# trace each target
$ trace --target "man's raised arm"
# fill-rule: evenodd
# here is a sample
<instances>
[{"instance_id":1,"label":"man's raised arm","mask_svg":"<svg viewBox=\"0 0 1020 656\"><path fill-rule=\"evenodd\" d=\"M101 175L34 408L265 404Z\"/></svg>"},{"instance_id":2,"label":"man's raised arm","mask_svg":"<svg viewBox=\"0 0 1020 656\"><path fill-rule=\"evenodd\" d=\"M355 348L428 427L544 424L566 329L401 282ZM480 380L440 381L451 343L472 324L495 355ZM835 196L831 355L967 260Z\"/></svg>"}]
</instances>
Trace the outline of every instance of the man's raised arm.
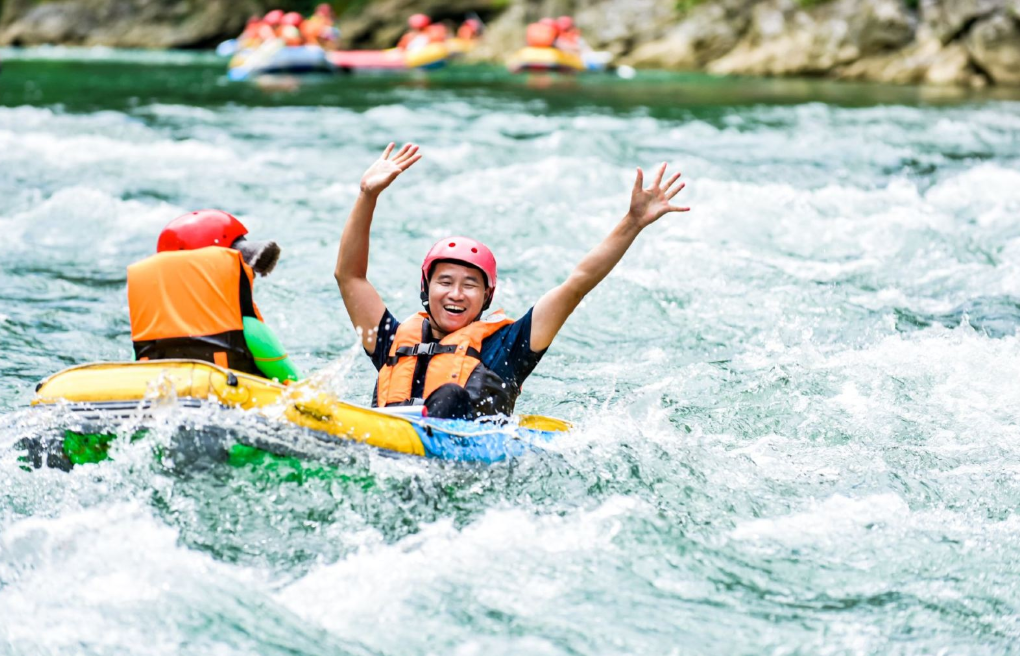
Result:
<instances>
[{"instance_id":1,"label":"man's raised arm","mask_svg":"<svg viewBox=\"0 0 1020 656\"><path fill-rule=\"evenodd\" d=\"M359 194L342 232L334 275L348 313L356 330L360 333L364 348L370 353L374 352L376 340L376 331L385 311L385 305L378 293L367 278L371 224L379 194L386 188L404 171L420 159L417 146L409 143L404 145L390 160L395 144L391 142L377 161L372 164L362 177Z\"/></svg>"},{"instance_id":2,"label":"man's raised arm","mask_svg":"<svg viewBox=\"0 0 1020 656\"><path fill-rule=\"evenodd\" d=\"M669 202L685 187L684 183L677 184L681 174L675 172L663 186L662 181L667 166L664 162L658 169L654 182L648 189L643 188L643 171L638 168L628 213L605 239L584 257L565 282L543 295L535 305L532 316L531 339L531 351L538 352L548 348L566 320L584 297L602 281L621 259L641 231L667 213L689 211L689 207L672 206Z\"/></svg>"}]
</instances>

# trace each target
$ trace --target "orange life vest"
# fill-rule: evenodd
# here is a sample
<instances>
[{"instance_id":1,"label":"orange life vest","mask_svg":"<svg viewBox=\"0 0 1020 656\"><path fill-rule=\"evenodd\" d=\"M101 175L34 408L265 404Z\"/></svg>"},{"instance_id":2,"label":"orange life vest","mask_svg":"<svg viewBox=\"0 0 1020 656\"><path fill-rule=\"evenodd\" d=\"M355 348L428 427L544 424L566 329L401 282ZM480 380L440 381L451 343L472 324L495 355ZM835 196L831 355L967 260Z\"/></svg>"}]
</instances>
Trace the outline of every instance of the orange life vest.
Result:
<instances>
[{"instance_id":1,"label":"orange life vest","mask_svg":"<svg viewBox=\"0 0 1020 656\"><path fill-rule=\"evenodd\" d=\"M552 47L557 37L557 30L555 27L541 23L532 23L527 26L526 31L526 41L528 46L540 48L543 47Z\"/></svg>"},{"instance_id":2,"label":"orange life vest","mask_svg":"<svg viewBox=\"0 0 1020 656\"><path fill-rule=\"evenodd\" d=\"M466 389L478 414L511 414L519 391L516 385L502 379L481 362L482 341L513 322L499 310L488 318L474 322L437 342L431 341L431 327L427 313L420 312L400 324L393 339L385 365L380 370L373 405L383 406L420 404L441 385L453 383Z\"/></svg>"},{"instance_id":3,"label":"orange life vest","mask_svg":"<svg viewBox=\"0 0 1020 656\"><path fill-rule=\"evenodd\" d=\"M237 370L262 376L244 338L243 317L262 318L252 299L253 272L238 251L220 246L188 251L167 251L128 266L128 300L132 339L136 356L139 360L179 358L199 359Z\"/></svg>"},{"instance_id":4,"label":"orange life vest","mask_svg":"<svg viewBox=\"0 0 1020 656\"><path fill-rule=\"evenodd\" d=\"M424 32L420 30L410 30L401 36L396 48L403 50L408 49L413 41L424 34Z\"/></svg>"}]
</instances>

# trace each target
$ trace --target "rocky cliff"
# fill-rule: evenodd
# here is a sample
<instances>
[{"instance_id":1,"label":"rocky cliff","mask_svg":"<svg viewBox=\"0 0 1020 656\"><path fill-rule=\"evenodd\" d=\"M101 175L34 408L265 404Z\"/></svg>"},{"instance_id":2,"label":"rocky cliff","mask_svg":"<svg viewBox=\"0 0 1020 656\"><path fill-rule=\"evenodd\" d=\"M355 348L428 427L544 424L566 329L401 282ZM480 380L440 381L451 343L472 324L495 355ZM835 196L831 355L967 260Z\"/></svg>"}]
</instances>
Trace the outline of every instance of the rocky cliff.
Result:
<instances>
[{"instance_id":1,"label":"rocky cliff","mask_svg":"<svg viewBox=\"0 0 1020 656\"><path fill-rule=\"evenodd\" d=\"M1020 85L1020 0L380 0L358 5L341 16L345 42L350 47L382 47L392 44L402 31L405 17L418 10L456 23L468 12L478 13L489 25L486 40L473 56L478 60L500 61L523 44L525 24L546 15L572 14L594 48L612 50L622 62L633 66L706 71L718 74L769 75L805 75L890 82L965 85ZM261 0L0 0L0 44L58 43L136 47L205 47L238 32L247 14L277 3ZM297 0L290 0L291 7L302 8Z\"/></svg>"}]
</instances>

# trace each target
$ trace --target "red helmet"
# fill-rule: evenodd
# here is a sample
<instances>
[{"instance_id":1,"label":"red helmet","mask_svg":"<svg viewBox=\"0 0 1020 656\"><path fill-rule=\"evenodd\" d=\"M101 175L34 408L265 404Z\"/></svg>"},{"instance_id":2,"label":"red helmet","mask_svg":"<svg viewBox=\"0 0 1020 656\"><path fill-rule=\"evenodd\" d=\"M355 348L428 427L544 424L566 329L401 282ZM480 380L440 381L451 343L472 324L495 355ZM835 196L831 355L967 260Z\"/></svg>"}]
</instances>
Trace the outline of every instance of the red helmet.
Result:
<instances>
[{"instance_id":1,"label":"red helmet","mask_svg":"<svg viewBox=\"0 0 1020 656\"><path fill-rule=\"evenodd\" d=\"M284 11L277 9L270 11L264 16L263 21L268 25L272 26L279 25L284 17Z\"/></svg>"},{"instance_id":2,"label":"red helmet","mask_svg":"<svg viewBox=\"0 0 1020 656\"><path fill-rule=\"evenodd\" d=\"M220 210L208 209L193 212L180 216L168 223L158 238L157 252L180 250L192 250L212 246L230 247L239 238L247 234L247 230L241 222L232 215Z\"/></svg>"},{"instance_id":3,"label":"red helmet","mask_svg":"<svg viewBox=\"0 0 1020 656\"><path fill-rule=\"evenodd\" d=\"M287 12L282 18L281 22L283 25L298 26L303 22L303 18L300 13L296 12Z\"/></svg>"},{"instance_id":4,"label":"red helmet","mask_svg":"<svg viewBox=\"0 0 1020 656\"><path fill-rule=\"evenodd\" d=\"M423 30L431 24L431 19L424 14L418 13L409 17L408 24L411 29L418 30Z\"/></svg>"},{"instance_id":5,"label":"red helmet","mask_svg":"<svg viewBox=\"0 0 1020 656\"><path fill-rule=\"evenodd\" d=\"M464 264L481 270L486 278L487 296L482 310L488 309L494 294L497 278L497 271L496 260L490 249L480 242L470 238L461 236L456 236L440 240L427 253L422 266L421 291L422 300L427 306L428 298L428 283L432 268L438 261L451 261Z\"/></svg>"},{"instance_id":6,"label":"red helmet","mask_svg":"<svg viewBox=\"0 0 1020 656\"><path fill-rule=\"evenodd\" d=\"M540 19L538 23L543 25L547 25L553 27L557 27L557 20L549 17L544 18Z\"/></svg>"},{"instance_id":7,"label":"red helmet","mask_svg":"<svg viewBox=\"0 0 1020 656\"><path fill-rule=\"evenodd\" d=\"M568 16L561 16L556 19L556 23L557 27L560 31L565 32L569 31L574 28L574 22L572 18Z\"/></svg>"}]
</instances>

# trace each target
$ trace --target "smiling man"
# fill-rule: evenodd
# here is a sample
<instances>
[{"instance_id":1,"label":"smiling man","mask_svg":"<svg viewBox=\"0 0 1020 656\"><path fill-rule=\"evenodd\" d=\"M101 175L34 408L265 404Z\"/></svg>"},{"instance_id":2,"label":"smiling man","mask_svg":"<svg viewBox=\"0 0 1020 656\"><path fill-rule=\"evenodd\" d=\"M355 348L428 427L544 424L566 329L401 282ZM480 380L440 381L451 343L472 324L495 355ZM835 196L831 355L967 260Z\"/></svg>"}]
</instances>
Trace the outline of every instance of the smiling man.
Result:
<instances>
[{"instance_id":1,"label":"smiling man","mask_svg":"<svg viewBox=\"0 0 1020 656\"><path fill-rule=\"evenodd\" d=\"M440 240L430 249L422 265L420 292L424 311L398 323L367 278L370 229L379 194L421 157L415 144L406 144L395 154L392 142L361 178L361 190L345 226L340 243L335 274L346 309L379 373L372 406L423 405L425 415L459 419L512 413L523 382L534 369L570 314L584 298L616 265L641 231L667 213L688 211L669 202L684 186L677 172L663 185L666 163L660 164L653 185L643 189L643 172L638 168L629 211L612 232L579 263L567 280L545 294L520 320L511 320L500 311L483 318L494 297L497 280L496 260L488 247L472 239L458 236Z\"/></svg>"}]
</instances>

